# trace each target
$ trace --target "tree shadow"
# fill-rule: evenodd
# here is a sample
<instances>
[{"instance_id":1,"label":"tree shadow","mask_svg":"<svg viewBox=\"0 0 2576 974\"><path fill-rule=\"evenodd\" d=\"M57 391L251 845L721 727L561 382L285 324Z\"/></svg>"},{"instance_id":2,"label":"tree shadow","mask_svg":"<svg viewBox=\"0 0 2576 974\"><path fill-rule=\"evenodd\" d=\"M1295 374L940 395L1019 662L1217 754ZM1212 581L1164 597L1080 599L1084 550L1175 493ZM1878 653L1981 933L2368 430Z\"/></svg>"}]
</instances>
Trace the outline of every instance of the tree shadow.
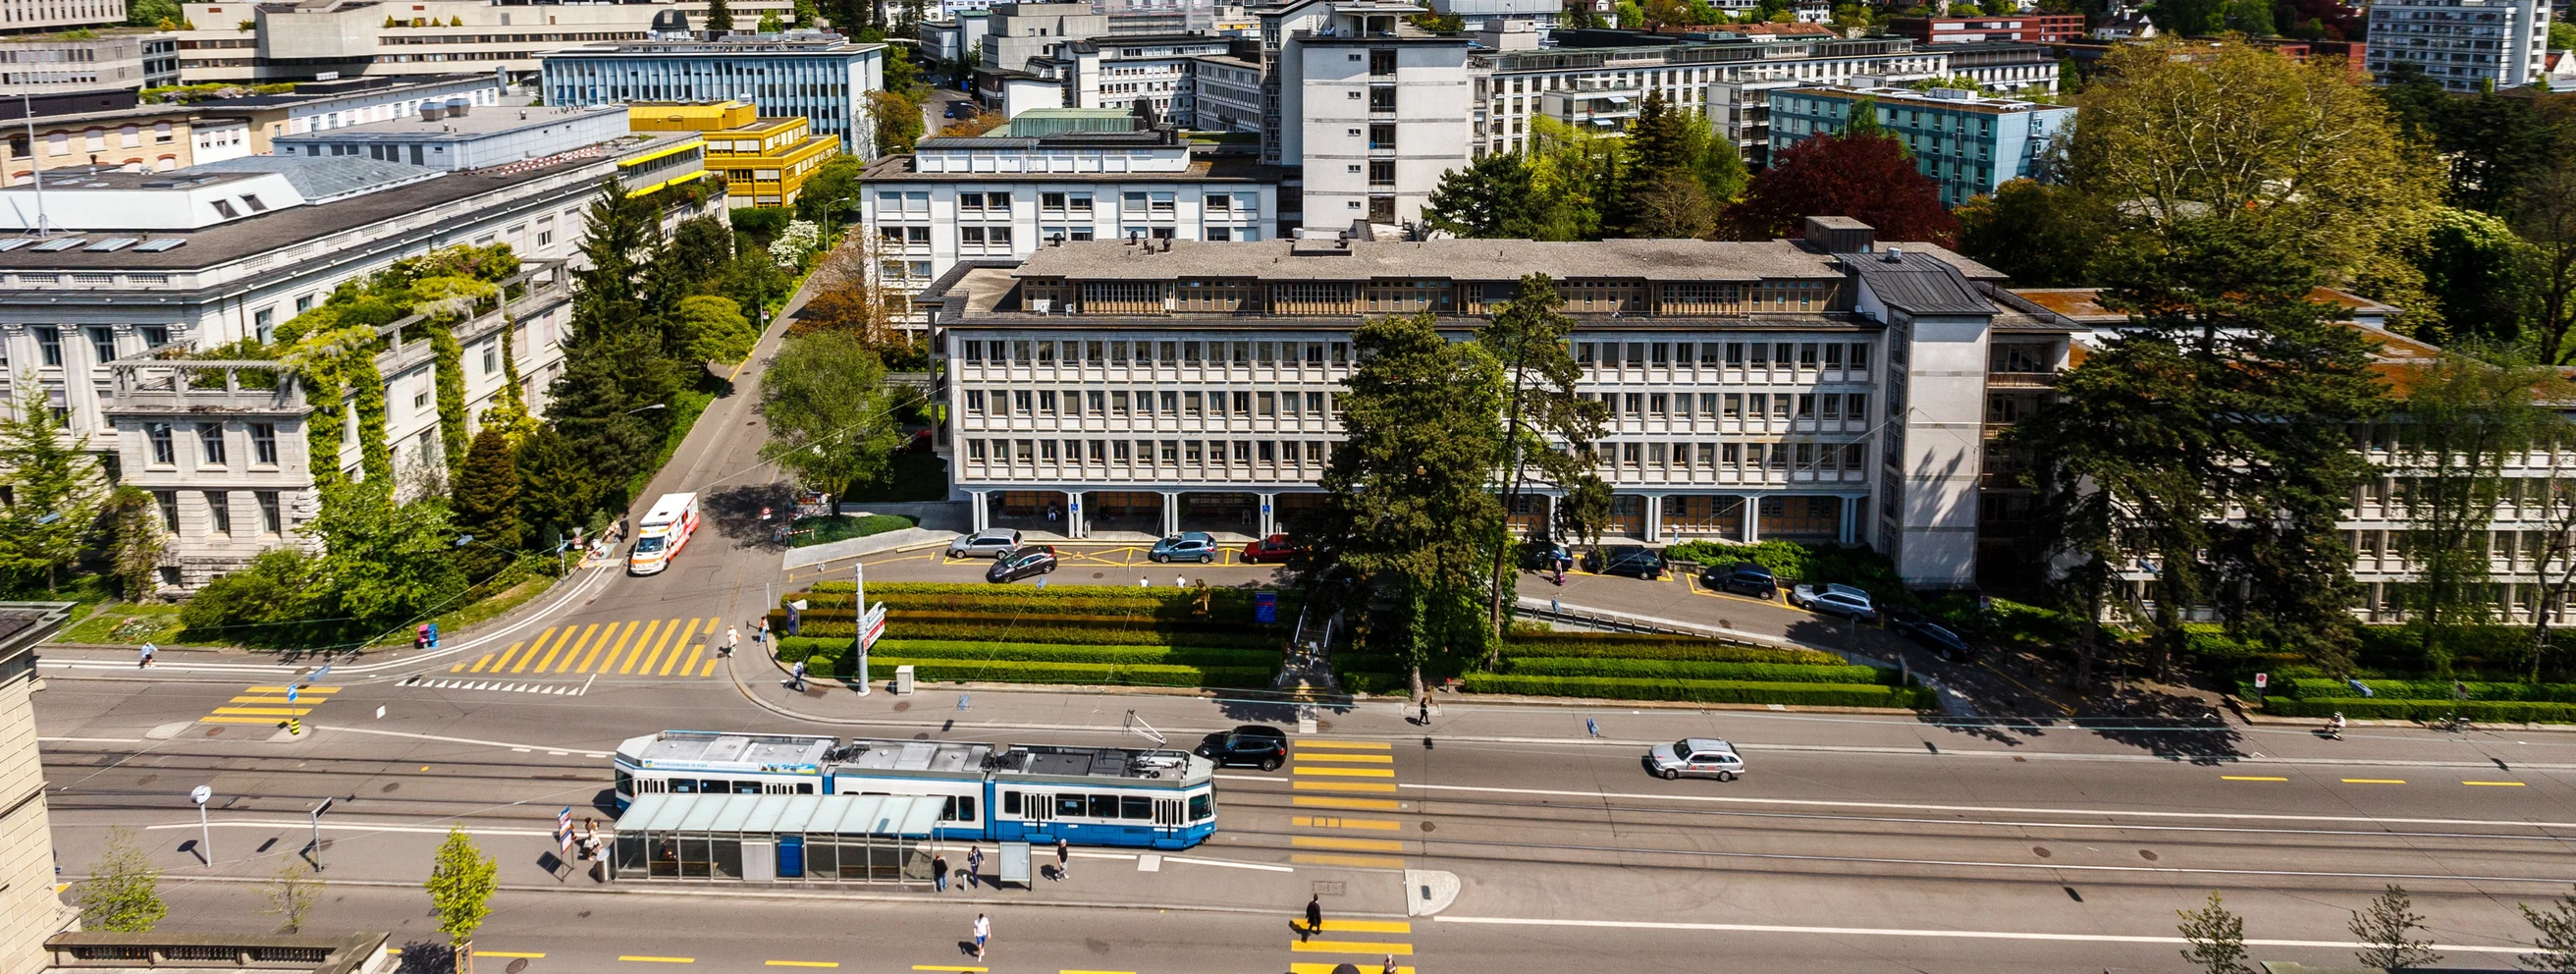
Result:
<instances>
[{"instance_id":1,"label":"tree shadow","mask_svg":"<svg viewBox=\"0 0 2576 974\"><path fill-rule=\"evenodd\" d=\"M2211 766L2243 757L2241 730L2225 721L2223 714L2202 697L2151 687L2127 686L2116 689L2101 702L2099 714L2076 717L2071 723L2104 739L2130 745L2160 756Z\"/></svg>"},{"instance_id":2,"label":"tree shadow","mask_svg":"<svg viewBox=\"0 0 2576 974\"><path fill-rule=\"evenodd\" d=\"M456 951L450 943L432 940L413 940L403 944L394 974L454 974L458 969Z\"/></svg>"},{"instance_id":3,"label":"tree shadow","mask_svg":"<svg viewBox=\"0 0 2576 974\"><path fill-rule=\"evenodd\" d=\"M795 491L791 485L782 482L737 486L707 493L701 500L703 515L724 538L739 543L780 550L786 546L775 538L776 530L793 522L795 507ZM759 514L764 507L771 511L771 519L762 521Z\"/></svg>"}]
</instances>

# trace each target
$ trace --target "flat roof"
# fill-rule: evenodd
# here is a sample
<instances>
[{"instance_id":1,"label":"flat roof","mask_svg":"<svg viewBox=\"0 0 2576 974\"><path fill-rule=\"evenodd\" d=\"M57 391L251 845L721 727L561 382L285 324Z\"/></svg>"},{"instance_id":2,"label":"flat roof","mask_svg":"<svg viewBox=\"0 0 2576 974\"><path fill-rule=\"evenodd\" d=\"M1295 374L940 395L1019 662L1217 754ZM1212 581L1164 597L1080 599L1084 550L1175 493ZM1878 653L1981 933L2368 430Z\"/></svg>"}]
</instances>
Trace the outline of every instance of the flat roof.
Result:
<instances>
[{"instance_id":1,"label":"flat roof","mask_svg":"<svg viewBox=\"0 0 2576 974\"><path fill-rule=\"evenodd\" d=\"M1039 248L1012 276L1112 280L1174 280L1187 277L1234 277L1273 280L1358 280L1407 277L1474 280L1516 280L1530 273L1546 273L1559 278L1603 277L1677 281L1730 281L1748 283L1769 279L1844 277L1834 255L1807 249L1795 241L1615 240L1575 242L1481 239L1413 241L1329 241L1276 239L1250 242L1156 241L1153 247L1134 246L1122 240L1078 241ZM1924 243L1888 242L1892 246L1940 258L1972 277L2000 277L1997 273L1955 253Z\"/></svg>"},{"instance_id":2,"label":"flat roof","mask_svg":"<svg viewBox=\"0 0 2576 974\"><path fill-rule=\"evenodd\" d=\"M275 137L278 142L310 142L399 140L406 141L463 141L527 129L536 129L567 122L612 115L624 119L627 110L621 106L600 106L515 108L487 106L460 116L445 116L435 121L414 117L361 124Z\"/></svg>"},{"instance_id":3,"label":"flat roof","mask_svg":"<svg viewBox=\"0 0 2576 974\"><path fill-rule=\"evenodd\" d=\"M717 770L757 770L764 767L817 767L836 742L832 737L694 732L669 732L630 739L619 746L618 754L649 768Z\"/></svg>"},{"instance_id":4,"label":"flat roof","mask_svg":"<svg viewBox=\"0 0 2576 974\"><path fill-rule=\"evenodd\" d=\"M980 773L993 748L991 744L957 741L906 741L861 740L851 742L852 746L864 749L835 762L835 767L866 770L956 773Z\"/></svg>"},{"instance_id":5,"label":"flat roof","mask_svg":"<svg viewBox=\"0 0 2576 974\"><path fill-rule=\"evenodd\" d=\"M680 832L857 835L908 838L929 838L947 801L946 797L845 794L695 794L649 793L636 796L614 825L620 832Z\"/></svg>"},{"instance_id":6,"label":"flat roof","mask_svg":"<svg viewBox=\"0 0 2576 974\"><path fill-rule=\"evenodd\" d=\"M917 172L913 154L884 156L869 162L861 177L862 183L919 181L926 182L1089 184L1174 182L1201 182L1276 183L1284 176L1281 167L1261 164L1240 156L1213 156L1194 154L1185 170L1174 172L1035 172L1013 173L981 172ZM975 137L973 148L1001 148L1076 147L1086 144L1082 139L1027 139ZM924 140L916 148L954 148L955 139Z\"/></svg>"}]
</instances>

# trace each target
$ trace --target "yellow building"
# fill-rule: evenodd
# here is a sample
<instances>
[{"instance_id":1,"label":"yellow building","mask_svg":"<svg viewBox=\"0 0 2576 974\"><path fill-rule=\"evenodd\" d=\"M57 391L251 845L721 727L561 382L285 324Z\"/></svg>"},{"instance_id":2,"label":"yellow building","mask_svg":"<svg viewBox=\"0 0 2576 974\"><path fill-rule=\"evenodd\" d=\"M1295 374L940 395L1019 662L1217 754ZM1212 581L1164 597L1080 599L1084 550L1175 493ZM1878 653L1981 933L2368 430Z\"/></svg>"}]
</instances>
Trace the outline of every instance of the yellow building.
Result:
<instances>
[{"instance_id":1,"label":"yellow building","mask_svg":"<svg viewBox=\"0 0 2576 974\"><path fill-rule=\"evenodd\" d=\"M631 131L694 131L704 133L706 170L722 175L728 183L727 202L730 207L782 207L794 204L814 170L841 152L837 136L811 134L809 120L801 116L760 118L752 105L740 101L639 103L629 106Z\"/></svg>"}]
</instances>

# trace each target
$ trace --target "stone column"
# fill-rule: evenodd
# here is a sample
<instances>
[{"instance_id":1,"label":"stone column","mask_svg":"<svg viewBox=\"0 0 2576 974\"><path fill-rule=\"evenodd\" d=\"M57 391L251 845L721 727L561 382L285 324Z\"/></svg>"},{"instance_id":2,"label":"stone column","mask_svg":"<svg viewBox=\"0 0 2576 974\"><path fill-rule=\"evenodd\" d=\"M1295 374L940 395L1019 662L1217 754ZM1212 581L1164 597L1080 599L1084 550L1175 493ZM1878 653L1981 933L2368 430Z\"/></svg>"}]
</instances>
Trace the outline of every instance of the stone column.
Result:
<instances>
[{"instance_id":1,"label":"stone column","mask_svg":"<svg viewBox=\"0 0 2576 974\"><path fill-rule=\"evenodd\" d=\"M1082 492L1075 490L1065 490L1067 501L1065 527L1065 535L1068 539L1085 537L1087 532L1084 526L1087 522L1088 512L1082 507Z\"/></svg>"},{"instance_id":2,"label":"stone column","mask_svg":"<svg viewBox=\"0 0 2576 974\"><path fill-rule=\"evenodd\" d=\"M1644 540L1649 543L1657 543L1662 540L1661 521L1661 502L1664 498L1660 495L1648 495L1643 498Z\"/></svg>"},{"instance_id":3,"label":"stone column","mask_svg":"<svg viewBox=\"0 0 2576 974\"><path fill-rule=\"evenodd\" d=\"M968 491L971 509L970 514L970 533L985 531L989 526L989 518L988 491Z\"/></svg>"},{"instance_id":4,"label":"stone column","mask_svg":"<svg viewBox=\"0 0 2576 974\"><path fill-rule=\"evenodd\" d=\"M1260 506L1259 517L1259 537L1266 538L1275 531L1275 503L1278 496L1276 492L1257 494Z\"/></svg>"},{"instance_id":5,"label":"stone column","mask_svg":"<svg viewBox=\"0 0 2576 974\"><path fill-rule=\"evenodd\" d=\"M1167 536L1178 534L1178 492L1162 492L1162 535Z\"/></svg>"},{"instance_id":6,"label":"stone column","mask_svg":"<svg viewBox=\"0 0 2576 974\"><path fill-rule=\"evenodd\" d=\"M1742 500L1742 544L1753 544L1759 542L1759 502L1762 495L1745 495Z\"/></svg>"}]
</instances>

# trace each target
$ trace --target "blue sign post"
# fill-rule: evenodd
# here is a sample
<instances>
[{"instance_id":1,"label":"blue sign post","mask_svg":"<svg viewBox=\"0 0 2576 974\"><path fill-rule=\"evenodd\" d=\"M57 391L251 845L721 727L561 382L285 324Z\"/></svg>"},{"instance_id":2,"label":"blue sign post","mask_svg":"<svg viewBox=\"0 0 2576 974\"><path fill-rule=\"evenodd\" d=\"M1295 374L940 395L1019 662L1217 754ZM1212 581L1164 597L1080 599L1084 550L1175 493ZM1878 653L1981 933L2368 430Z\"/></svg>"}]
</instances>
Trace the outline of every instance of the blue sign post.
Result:
<instances>
[{"instance_id":1,"label":"blue sign post","mask_svg":"<svg viewBox=\"0 0 2576 974\"><path fill-rule=\"evenodd\" d=\"M1254 606L1255 622L1262 624L1275 624L1278 620L1278 608L1277 593L1265 590L1256 593Z\"/></svg>"}]
</instances>

